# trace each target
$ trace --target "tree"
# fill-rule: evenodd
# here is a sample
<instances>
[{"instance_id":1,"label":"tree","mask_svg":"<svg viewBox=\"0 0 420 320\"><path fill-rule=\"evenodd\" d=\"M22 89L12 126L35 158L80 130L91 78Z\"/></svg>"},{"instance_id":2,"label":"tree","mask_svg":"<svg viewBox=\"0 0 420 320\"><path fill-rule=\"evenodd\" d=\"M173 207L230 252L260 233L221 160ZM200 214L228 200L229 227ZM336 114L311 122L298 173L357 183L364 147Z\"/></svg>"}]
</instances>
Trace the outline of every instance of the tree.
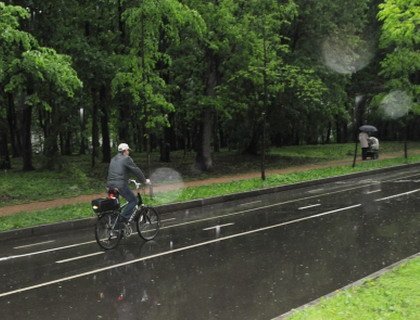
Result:
<instances>
[{"instance_id":1,"label":"tree","mask_svg":"<svg viewBox=\"0 0 420 320\"><path fill-rule=\"evenodd\" d=\"M416 0L385 0L379 7L378 19L382 22L380 41L380 47L385 50L385 56L381 63L381 75L387 80L385 87L390 90L394 90L398 89L406 91L409 95L417 99L420 95L420 53L418 49L420 41L420 36L418 30L418 21L420 17L420 9ZM420 113L420 103L416 99L413 109Z\"/></svg>"},{"instance_id":2,"label":"tree","mask_svg":"<svg viewBox=\"0 0 420 320\"><path fill-rule=\"evenodd\" d=\"M130 98L131 110L131 119L135 124L138 120L145 127L146 146L148 154L148 167L150 167L150 132L169 125L167 114L174 111L174 107L169 98L168 79L165 75L172 62L170 51L170 46L179 44L179 37L180 29L186 25L192 25L199 29L202 22L196 12L176 0L148 0L135 5L124 12L123 19L126 24L126 30L130 40L129 45L129 53L121 57L121 66L113 81L113 91L116 96L125 96Z\"/></svg>"},{"instance_id":3,"label":"tree","mask_svg":"<svg viewBox=\"0 0 420 320\"><path fill-rule=\"evenodd\" d=\"M32 112L35 107L52 112L59 106L55 103L61 100L59 98L72 97L75 91L82 85L71 65L70 57L58 54L54 50L40 46L34 37L26 32L19 30L19 19L28 18L30 14L25 10L16 6L7 6L0 2L0 20L6 32L2 33L5 41L2 41L2 52L8 52L7 59L2 59L7 69L2 78L4 93L11 95L9 103L16 104L21 115L21 138L23 150L23 170L32 170L32 144L31 140ZM51 159L55 152L53 147L47 154ZM50 91L56 92L56 97L51 96ZM52 140L58 136L53 133L51 138ZM59 125L56 120L55 127Z\"/></svg>"}]
</instances>

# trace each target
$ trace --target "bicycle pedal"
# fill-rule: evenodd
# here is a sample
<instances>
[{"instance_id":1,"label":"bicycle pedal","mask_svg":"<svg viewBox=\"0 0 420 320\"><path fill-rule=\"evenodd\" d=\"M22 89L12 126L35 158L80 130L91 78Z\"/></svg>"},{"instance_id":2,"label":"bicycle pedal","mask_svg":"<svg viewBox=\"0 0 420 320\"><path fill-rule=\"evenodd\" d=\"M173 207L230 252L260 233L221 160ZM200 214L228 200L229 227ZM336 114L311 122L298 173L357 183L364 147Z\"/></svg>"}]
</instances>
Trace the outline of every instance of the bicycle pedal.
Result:
<instances>
[{"instance_id":1,"label":"bicycle pedal","mask_svg":"<svg viewBox=\"0 0 420 320\"><path fill-rule=\"evenodd\" d=\"M131 226L128 224L126 224L123 231L123 236L126 238L130 237L133 231L132 230Z\"/></svg>"}]
</instances>

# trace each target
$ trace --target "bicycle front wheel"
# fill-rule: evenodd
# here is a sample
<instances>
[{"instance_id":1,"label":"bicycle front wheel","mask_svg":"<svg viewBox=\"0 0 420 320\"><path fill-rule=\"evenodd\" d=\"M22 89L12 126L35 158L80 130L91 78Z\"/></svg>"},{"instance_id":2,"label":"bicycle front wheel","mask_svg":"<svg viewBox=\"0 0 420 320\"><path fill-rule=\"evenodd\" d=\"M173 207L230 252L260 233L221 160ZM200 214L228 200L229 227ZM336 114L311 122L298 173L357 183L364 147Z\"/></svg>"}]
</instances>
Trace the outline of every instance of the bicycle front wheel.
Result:
<instances>
[{"instance_id":1,"label":"bicycle front wheel","mask_svg":"<svg viewBox=\"0 0 420 320\"><path fill-rule=\"evenodd\" d=\"M160 218L156 209L151 207L143 208L137 221L137 227L138 233L140 237L147 241L154 239L158 233L160 228Z\"/></svg>"},{"instance_id":2,"label":"bicycle front wheel","mask_svg":"<svg viewBox=\"0 0 420 320\"><path fill-rule=\"evenodd\" d=\"M95 227L95 237L97 242L99 246L106 250L112 249L116 247L122 237L122 232L119 228L119 224L118 220L119 212L113 212L107 213L102 215L98 220Z\"/></svg>"}]
</instances>

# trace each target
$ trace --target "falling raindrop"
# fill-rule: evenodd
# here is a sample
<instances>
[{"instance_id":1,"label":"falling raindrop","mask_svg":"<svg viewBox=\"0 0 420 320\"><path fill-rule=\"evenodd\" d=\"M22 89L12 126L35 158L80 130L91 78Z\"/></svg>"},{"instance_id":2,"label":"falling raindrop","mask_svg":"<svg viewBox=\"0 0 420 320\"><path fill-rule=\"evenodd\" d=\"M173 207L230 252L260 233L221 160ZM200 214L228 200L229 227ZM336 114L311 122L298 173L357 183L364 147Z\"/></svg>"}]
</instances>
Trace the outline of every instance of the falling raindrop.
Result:
<instances>
[{"instance_id":1,"label":"falling raindrop","mask_svg":"<svg viewBox=\"0 0 420 320\"><path fill-rule=\"evenodd\" d=\"M220 226L217 226L215 229L216 233L216 237L217 239L220 235L220 230L221 230Z\"/></svg>"},{"instance_id":2,"label":"falling raindrop","mask_svg":"<svg viewBox=\"0 0 420 320\"><path fill-rule=\"evenodd\" d=\"M179 197L184 187L184 183L182 178L180 174L176 170L166 167L156 169L151 175L150 178L154 185L159 185L159 193L156 194L156 201L160 203L164 203L175 202Z\"/></svg>"},{"instance_id":3,"label":"falling raindrop","mask_svg":"<svg viewBox=\"0 0 420 320\"><path fill-rule=\"evenodd\" d=\"M373 57L374 53L370 41L367 41L354 36L343 34L338 35L332 35L324 39L321 47L323 60L324 64L334 71L341 74L352 74L362 69L367 66Z\"/></svg>"},{"instance_id":4,"label":"falling raindrop","mask_svg":"<svg viewBox=\"0 0 420 320\"><path fill-rule=\"evenodd\" d=\"M389 93L381 102L379 108L385 115L387 118L396 119L400 118L408 113L412 106L412 100L406 92L399 90L394 90Z\"/></svg>"}]
</instances>

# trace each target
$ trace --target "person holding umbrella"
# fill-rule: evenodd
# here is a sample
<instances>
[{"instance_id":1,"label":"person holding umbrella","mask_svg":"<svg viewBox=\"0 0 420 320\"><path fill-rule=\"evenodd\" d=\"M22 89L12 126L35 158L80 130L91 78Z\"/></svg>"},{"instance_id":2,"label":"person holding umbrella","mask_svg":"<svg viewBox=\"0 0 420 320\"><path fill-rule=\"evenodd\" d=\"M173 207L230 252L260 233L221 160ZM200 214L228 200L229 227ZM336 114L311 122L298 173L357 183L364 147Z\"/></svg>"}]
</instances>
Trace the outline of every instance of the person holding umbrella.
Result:
<instances>
[{"instance_id":1,"label":"person holding umbrella","mask_svg":"<svg viewBox=\"0 0 420 320\"><path fill-rule=\"evenodd\" d=\"M376 132L377 132L377 128L371 125L364 125L358 128L361 131L359 135L359 140L361 145L362 151L362 160L366 160L367 158L368 153L369 149L369 134L367 133Z\"/></svg>"},{"instance_id":2,"label":"person holding umbrella","mask_svg":"<svg viewBox=\"0 0 420 320\"><path fill-rule=\"evenodd\" d=\"M362 130L359 134L359 139L362 151L362 160L366 160L367 159L367 155L369 147L368 140L369 136L367 132L363 131Z\"/></svg>"}]
</instances>

